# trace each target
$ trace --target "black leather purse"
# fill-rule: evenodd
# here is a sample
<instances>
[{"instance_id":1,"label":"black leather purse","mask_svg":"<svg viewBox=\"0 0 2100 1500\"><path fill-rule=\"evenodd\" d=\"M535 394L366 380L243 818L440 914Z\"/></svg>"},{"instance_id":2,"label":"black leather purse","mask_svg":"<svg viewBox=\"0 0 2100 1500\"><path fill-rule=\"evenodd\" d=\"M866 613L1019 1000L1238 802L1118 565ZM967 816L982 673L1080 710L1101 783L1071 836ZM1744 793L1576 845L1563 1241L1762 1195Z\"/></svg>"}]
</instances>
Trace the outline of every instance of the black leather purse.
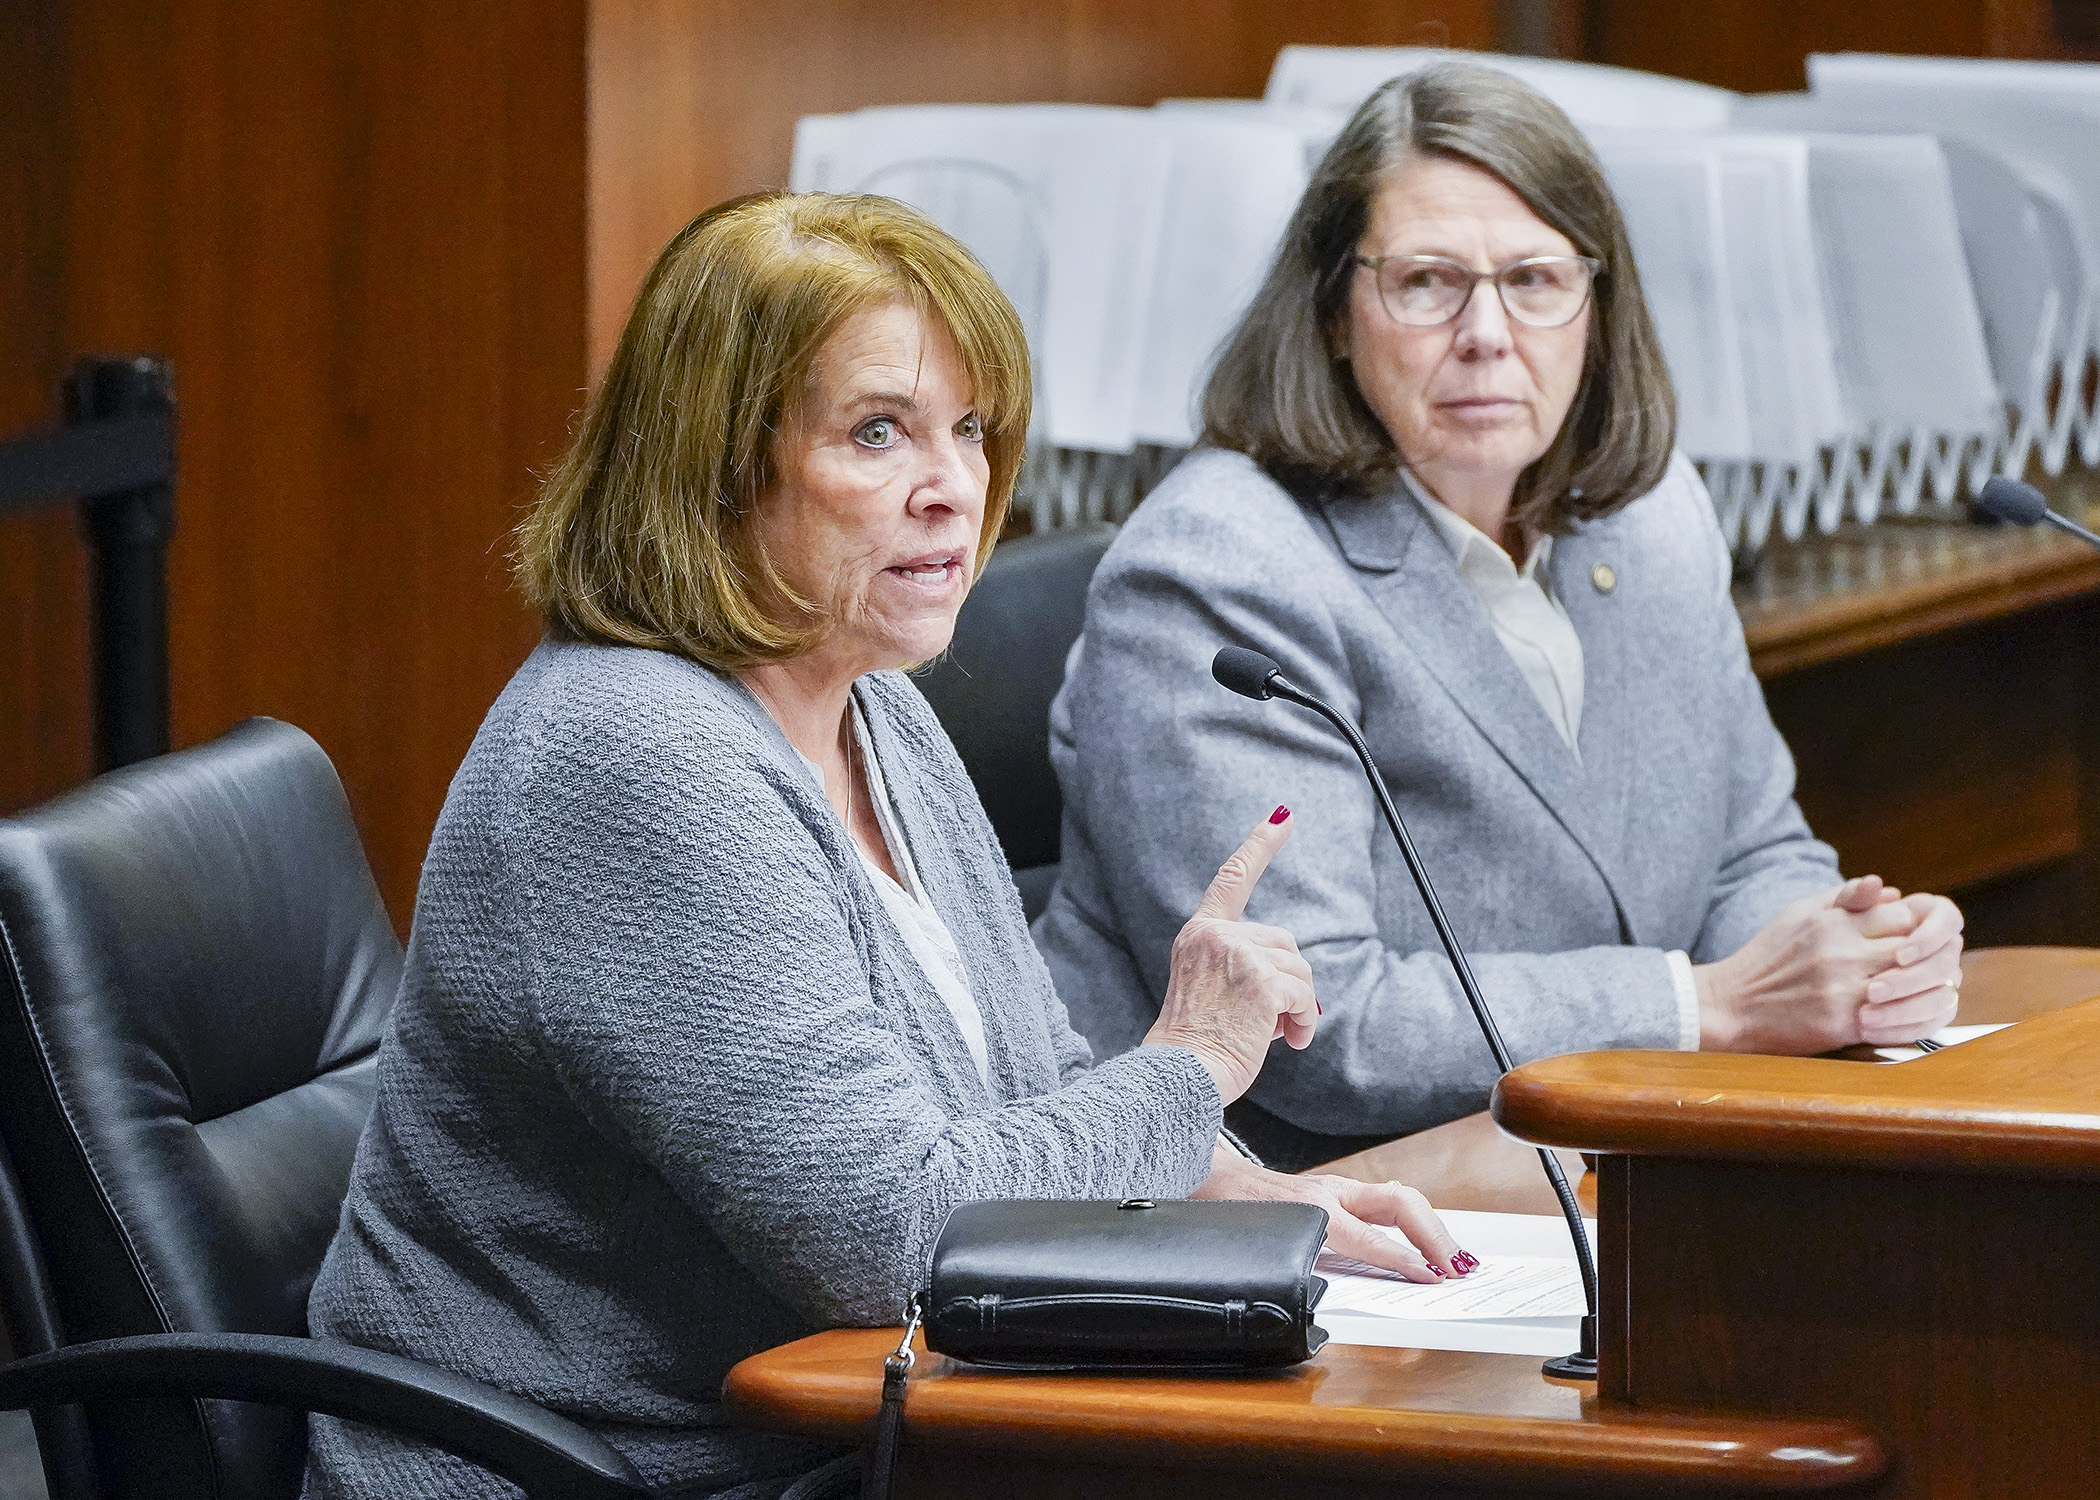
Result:
<instances>
[{"instance_id":1,"label":"black leather purse","mask_svg":"<svg viewBox=\"0 0 2100 1500\"><path fill-rule=\"evenodd\" d=\"M1289 1366L1311 1357L1327 1339L1311 1319L1327 1283L1312 1272L1326 1236L1327 1213L1314 1205L1289 1202L1133 1201L986 1201L953 1210L933 1251L928 1286L914 1298L903 1342L886 1361L882 1412L864 1473L863 1500L886 1500L895 1457L914 1334L922 1318L929 1350L977 1365L1036 1371L1121 1369L1234 1370Z\"/></svg>"},{"instance_id":2,"label":"black leather purse","mask_svg":"<svg viewBox=\"0 0 2100 1500\"><path fill-rule=\"evenodd\" d=\"M1311 1356L1326 1339L1311 1318L1326 1283L1312 1273L1328 1224L1325 1211L1305 1203L1129 1200L1122 1202L997 1201L966 1204L951 1213L933 1253L923 1312L928 1349L976 1364L1035 1369L1134 1368L1246 1368L1294 1364Z\"/></svg>"}]
</instances>

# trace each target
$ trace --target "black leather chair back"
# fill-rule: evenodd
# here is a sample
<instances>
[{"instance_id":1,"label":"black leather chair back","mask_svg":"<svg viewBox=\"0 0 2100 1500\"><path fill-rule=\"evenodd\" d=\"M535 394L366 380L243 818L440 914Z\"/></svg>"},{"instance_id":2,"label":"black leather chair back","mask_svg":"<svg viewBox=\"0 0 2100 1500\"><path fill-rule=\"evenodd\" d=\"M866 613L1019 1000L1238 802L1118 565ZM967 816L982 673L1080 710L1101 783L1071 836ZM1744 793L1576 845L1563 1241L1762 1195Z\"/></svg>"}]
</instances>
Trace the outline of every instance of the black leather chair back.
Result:
<instances>
[{"instance_id":1,"label":"black leather chair back","mask_svg":"<svg viewBox=\"0 0 2100 1500\"><path fill-rule=\"evenodd\" d=\"M1116 529L1105 527L1016 538L998 547L962 608L950 652L919 680L967 768L1034 915L1047 895L1060 856L1062 797L1048 754L1048 710L1063 680L1066 656L1083 628L1087 586Z\"/></svg>"},{"instance_id":2,"label":"black leather chair back","mask_svg":"<svg viewBox=\"0 0 2100 1500\"><path fill-rule=\"evenodd\" d=\"M403 960L331 762L309 736L286 724L254 718L209 744L111 773L56 801L0 824L0 1136L18 1179L29 1232L0 1238L0 1256L42 1258L0 1277L11 1302L34 1296L40 1270L50 1307L6 1309L19 1343L35 1343L39 1326L68 1341L160 1332L305 1333L307 1292L338 1221L356 1143L374 1098L376 1049ZM304 1452L303 1415L232 1402L114 1402L85 1414L104 1496L257 1499L295 1494ZM61 1437L46 1418L39 1440Z\"/></svg>"}]
</instances>

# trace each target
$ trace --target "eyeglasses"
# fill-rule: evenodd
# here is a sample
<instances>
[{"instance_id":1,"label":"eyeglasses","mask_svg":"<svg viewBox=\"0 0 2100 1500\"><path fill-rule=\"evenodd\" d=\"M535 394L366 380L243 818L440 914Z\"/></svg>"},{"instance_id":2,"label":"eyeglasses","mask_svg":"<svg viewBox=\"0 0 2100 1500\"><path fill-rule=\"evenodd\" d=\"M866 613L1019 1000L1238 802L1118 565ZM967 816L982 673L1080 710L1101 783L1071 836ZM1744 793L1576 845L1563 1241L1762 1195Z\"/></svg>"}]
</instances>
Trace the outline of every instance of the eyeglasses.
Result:
<instances>
[{"instance_id":1,"label":"eyeglasses","mask_svg":"<svg viewBox=\"0 0 2100 1500\"><path fill-rule=\"evenodd\" d=\"M1565 326L1577 316L1589 300L1593 281L1604 270L1600 261L1589 257L1544 256L1520 260L1490 272L1477 272L1457 260L1439 256L1358 257L1354 263L1375 273L1382 302L1397 323L1417 327L1434 327L1453 320L1467 307L1479 282L1491 280L1509 317L1526 326L1543 329Z\"/></svg>"}]
</instances>

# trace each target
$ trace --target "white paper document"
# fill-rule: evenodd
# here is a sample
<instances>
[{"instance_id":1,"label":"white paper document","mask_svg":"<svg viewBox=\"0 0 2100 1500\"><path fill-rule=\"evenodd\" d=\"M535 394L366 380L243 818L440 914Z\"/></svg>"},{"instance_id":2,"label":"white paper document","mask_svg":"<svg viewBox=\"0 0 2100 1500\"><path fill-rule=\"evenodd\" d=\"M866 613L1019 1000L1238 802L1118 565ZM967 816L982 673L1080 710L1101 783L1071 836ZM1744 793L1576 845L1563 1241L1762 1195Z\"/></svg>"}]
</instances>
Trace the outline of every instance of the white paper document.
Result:
<instances>
[{"instance_id":1,"label":"white paper document","mask_svg":"<svg viewBox=\"0 0 2100 1500\"><path fill-rule=\"evenodd\" d=\"M2012 1022L1993 1024L1961 1025L1948 1026L1933 1034L1931 1039L1943 1047L1950 1047L2003 1029ZM1929 1054L1913 1046L1876 1048L1877 1055L1889 1061L1909 1061Z\"/></svg>"},{"instance_id":2,"label":"white paper document","mask_svg":"<svg viewBox=\"0 0 2100 1500\"><path fill-rule=\"evenodd\" d=\"M1132 450L1147 327L1173 165L1173 142L1151 110L1090 105L914 105L871 108L850 114L805 117L798 123L791 183L794 189L879 193L916 205L979 256L1020 313L1039 367L1034 398L1042 433L1054 445L1097 452L1126 453Z\"/></svg>"},{"instance_id":3,"label":"white paper document","mask_svg":"<svg viewBox=\"0 0 2100 1500\"><path fill-rule=\"evenodd\" d=\"M1480 1267L1465 1277L1432 1285L1412 1283L1351 1259L1330 1256L1323 1259L1319 1272L1330 1279L1330 1288L1320 1305L1320 1313L1341 1312L1438 1320L1579 1317L1585 1310L1584 1296L1574 1262L1543 1257L1499 1256L1484 1259Z\"/></svg>"},{"instance_id":4,"label":"white paper document","mask_svg":"<svg viewBox=\"0 0 2100 1500\"><path fill-rule=\"evenodd\" d=\"M1335 1342L1482 1352L1555 1355L1572 1351L1579 1345L1579 1320L1586 1307L1581 1281L1566 1223L1558 1217L1451 1211L1441 1215L1461 1247L1480 1260L1480 1268L1464 1278L1430 1284L1413 1283L1338 1255L1323 1255L1316 1270L1329 1284L1315 1317ZM1594 1223L1585 1223L1594 1245Z\"/></svg>"}]
</instances>

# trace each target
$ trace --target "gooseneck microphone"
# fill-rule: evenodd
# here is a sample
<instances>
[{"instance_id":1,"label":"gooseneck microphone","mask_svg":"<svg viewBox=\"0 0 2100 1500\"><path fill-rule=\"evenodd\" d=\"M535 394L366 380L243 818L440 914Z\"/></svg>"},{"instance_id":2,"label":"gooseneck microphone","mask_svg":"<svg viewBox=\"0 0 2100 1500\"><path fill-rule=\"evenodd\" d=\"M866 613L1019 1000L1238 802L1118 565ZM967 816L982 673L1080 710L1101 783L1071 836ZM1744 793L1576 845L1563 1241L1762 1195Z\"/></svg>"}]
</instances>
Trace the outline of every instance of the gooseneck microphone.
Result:
<instances>
[{"instance_id":1,"label":"gooseneck microphone","mask_svg":"<svg viewBox=\"0 0 2100 1500\"><path fill-rule=\"evenodd\" d=\"M1290 683L1274 660L1251 649L1228 646L1217 651L1212 664L1213 676L1223 687L1258 702L1280 697L1316 712L1334 726L1350 744L1361 764L1499 1070L1506 1074L1515 1066L1442 907L1434 887L1368 747L1354 724L1329 704ZM1541 1147L1537 1152L1569 1226L1585 1290L1587 1312L1582 1320L1580 1350L1545 1362L1545 1373L1560 1379L1591 1380L1597 1378L1597 1274L1577 1200L1553 1151Z\"/></svg>"},{"instance_id":2,"label":"gooseneck microphone","mask_svg":"<svg viewBox=\"0 0 2100 1500\"><path fill-rule=\"evenodd\" d=\"M2006 476L1999 476L1987 481L1977 499L1978 506L1993 517L2012 524L2027 526L2045 522L2100 549L2100 536L2050 509L2043 493L2034 486Z\"/></svg>"}]
</instances>

